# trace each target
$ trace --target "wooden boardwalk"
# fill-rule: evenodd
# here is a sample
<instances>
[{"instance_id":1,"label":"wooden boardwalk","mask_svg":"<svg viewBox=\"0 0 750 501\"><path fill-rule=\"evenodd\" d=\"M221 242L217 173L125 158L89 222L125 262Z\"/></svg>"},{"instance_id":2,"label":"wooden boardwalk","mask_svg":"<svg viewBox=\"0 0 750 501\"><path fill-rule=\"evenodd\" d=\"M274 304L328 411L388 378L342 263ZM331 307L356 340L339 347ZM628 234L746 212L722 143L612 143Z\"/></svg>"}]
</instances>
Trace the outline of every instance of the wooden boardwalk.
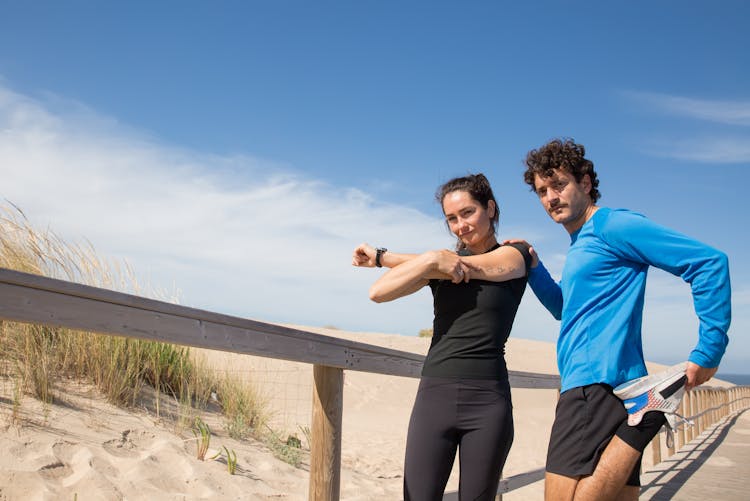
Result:
<instances>
[{"instance_id":1,"label":"wooden boardwalk","mask_svg":"<svg viewBox=\"0 0 750 501\"><path fill-rule=\"evenodd\" d=\"M640 499L657 501L670 500L680 501L687 500L745 501L750 499L750 410L746 409L723 420L706 430L674 455L661 462L641 477L642 487Z\"/></svg>"}]
</instances>

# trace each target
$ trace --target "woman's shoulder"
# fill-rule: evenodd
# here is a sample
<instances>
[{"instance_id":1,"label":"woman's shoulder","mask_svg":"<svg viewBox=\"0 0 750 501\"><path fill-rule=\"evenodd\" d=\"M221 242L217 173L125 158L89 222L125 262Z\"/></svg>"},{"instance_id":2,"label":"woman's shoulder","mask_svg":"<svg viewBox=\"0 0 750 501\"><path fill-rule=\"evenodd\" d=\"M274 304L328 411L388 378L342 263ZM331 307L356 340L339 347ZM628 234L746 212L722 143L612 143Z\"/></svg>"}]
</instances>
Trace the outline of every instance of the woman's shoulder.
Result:
<instances>
[{"instance_id":1,"label":"woman's shoulder","mask_svg":"<svg viewBox=\"0 0 750 501\"><path fill-rule=\"evenodd\" d=\"M527 272L530 268L532 260L532 257L530 253L530 245L526 242L510 242L505 244L501 247L514 248L519 252L520 252L524 260L525 265Z\"/></svg>"}]
</instances>

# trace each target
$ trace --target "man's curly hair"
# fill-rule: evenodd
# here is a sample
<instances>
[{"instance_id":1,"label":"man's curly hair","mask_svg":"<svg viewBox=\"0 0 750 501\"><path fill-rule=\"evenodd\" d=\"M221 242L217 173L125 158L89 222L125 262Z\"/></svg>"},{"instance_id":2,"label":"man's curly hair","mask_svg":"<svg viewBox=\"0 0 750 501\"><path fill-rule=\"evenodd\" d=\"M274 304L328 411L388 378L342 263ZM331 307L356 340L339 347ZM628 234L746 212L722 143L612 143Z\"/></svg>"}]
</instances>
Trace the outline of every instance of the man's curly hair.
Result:
<instances>
[{"instance_id":1,"label":"man's curly hair","mask_svg":"<svg viewBox=\"0 0 750 501\"><path fill-rule=\"evenodd\" d=\"M562 139L554 139L537 149L529 151L525 160L526 170L524 174L524 181L535 191L534 177L538 175L544 178L552 176L554 169L562 169L573 175L579 184L587 173L591 181L591 190L589 194L594 203L599 199L601 195L598 189L599 181L595 172L593 162L585 158L585 146L575 143L570 137Z\"/></svg>"}]
</instances>

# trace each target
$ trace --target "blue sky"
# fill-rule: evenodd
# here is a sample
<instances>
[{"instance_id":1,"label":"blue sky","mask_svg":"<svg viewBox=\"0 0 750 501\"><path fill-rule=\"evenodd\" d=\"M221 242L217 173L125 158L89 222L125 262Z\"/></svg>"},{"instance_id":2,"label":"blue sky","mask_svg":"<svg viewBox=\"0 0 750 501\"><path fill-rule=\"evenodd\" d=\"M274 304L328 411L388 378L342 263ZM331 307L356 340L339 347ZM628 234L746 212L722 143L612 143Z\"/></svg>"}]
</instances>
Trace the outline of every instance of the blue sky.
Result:
<instances>
[{"instance_id":1,"label":"blue sky","mask_svg":"<svg viewBox=\"0 0 750 501\"><path fill-rule=\"evenodd\" d=\"M89 240L103 256L127 261L153 289L173 291L181 303L254 319L412 335L431 324L429 291L383 306L368 302L367 289L379 271L351 268L350 252L361 240L406 252L453 246L432 195L440 182L468 172L485 172L501 202L501 237L524 237L533 243L553 273L559 275L569 240L563 229L550 221L522 180L524 154L553 137L568 136L584 144L600 174L603 206L630 208L724 250L730 257L733 293L733 325L722 371L748 373L750 365L750 282L748 226L742 204L750 156L750 38L746 26L750 11L748 2L430 2L239 2L6 2L0 0L0 197L21 207L32 222L75 242ZM650 277L644 323L644 348L648 359L668 363L683 360L696 341L697 326L687 285L657 270ZM558 327L528 292L514 328L514 336L553 341Z\"/></svg>"}]
</instances>

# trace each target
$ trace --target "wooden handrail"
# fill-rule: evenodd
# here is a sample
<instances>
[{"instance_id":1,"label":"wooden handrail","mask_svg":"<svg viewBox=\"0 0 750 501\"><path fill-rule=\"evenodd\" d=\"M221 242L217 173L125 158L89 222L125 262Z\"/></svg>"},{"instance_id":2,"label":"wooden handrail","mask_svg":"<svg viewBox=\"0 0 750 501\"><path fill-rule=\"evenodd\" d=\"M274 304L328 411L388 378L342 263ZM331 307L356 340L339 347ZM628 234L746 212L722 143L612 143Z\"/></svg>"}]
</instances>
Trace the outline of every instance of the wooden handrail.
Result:
<instances>
[{"instance_id":1,"label":"wooden handrail","mask_svg":"<svg viewBox=\"0 0 750 501\"><path fill-rule=\"evenodd\" d=\"M117 335L293 361L388 375L419 378L424 359L422 355L314 333L297 329L208 311L76 283L0 268L0 318L22 322L41 324L98 333ZM518 388L559 388L559 376L509 370L511 386Z\"/></svg>"},{"instance_id":2,"label":"wooden handrail","mask_svg":"<svg viewBox=\"0 0 750 501\"><path fill-rule=\"evenodd\" d=\"M682 407L687 415L683 417L688 421L677 423L675 433L677 440L677 447L667 447L668 458L679 451L681 447L691 441L709 427L724 420L733 415L750 408L750 386L717 387L701 386L685 394ZM660 432L651 442L654 465L662 461Z\"/></svg>"}]
</instances>

